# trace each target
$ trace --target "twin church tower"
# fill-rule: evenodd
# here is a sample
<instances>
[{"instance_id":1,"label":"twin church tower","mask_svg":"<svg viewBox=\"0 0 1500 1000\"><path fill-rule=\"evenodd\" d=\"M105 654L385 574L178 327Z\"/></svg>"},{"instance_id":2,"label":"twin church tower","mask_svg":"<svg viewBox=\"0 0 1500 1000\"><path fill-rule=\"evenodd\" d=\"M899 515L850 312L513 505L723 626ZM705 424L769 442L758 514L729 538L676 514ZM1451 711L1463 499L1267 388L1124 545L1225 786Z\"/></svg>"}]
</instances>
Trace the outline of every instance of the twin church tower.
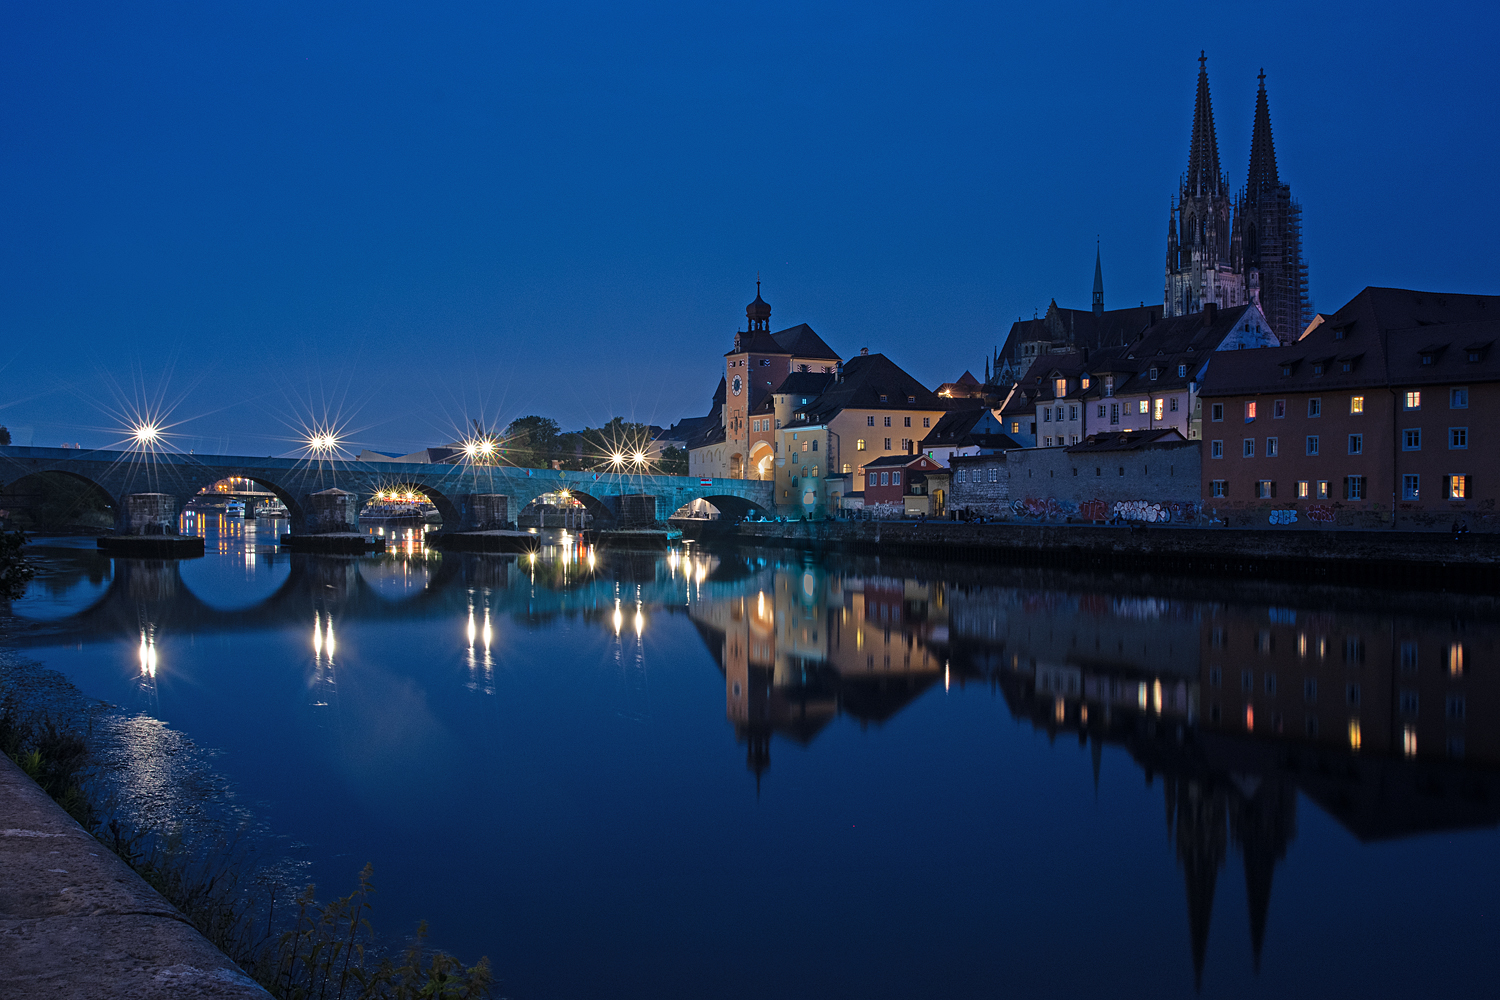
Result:
<instances>
[{"instance_id":1,"label":"twin church tower","mask_svg":"<svg viewBox=\"0 0 1500 1000\"><path fill-rule=\"evenodd\" d=\"M1169 219L1165 275L1165 316L1194 314L1209 304L1227 308L1257 301L1274 331L1286 342L1296 338L1311 320L1306 263L1301 250L1301 205L1291 197L1290 187L1279 180L1263 71L1256 103L1247 182L1234 200L1221 170L1205 57L1201 53L1188 166Z\"/></svg>"}]
</instances>

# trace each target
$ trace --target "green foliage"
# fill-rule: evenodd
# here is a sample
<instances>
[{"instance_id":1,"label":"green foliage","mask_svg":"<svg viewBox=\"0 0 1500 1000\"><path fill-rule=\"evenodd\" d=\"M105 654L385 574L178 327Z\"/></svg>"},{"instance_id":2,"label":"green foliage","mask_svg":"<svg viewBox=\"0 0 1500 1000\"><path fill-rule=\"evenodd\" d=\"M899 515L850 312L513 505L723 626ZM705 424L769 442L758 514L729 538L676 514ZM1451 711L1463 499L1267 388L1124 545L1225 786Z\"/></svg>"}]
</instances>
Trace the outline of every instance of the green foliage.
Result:
<instances>
[{"instance_id":1,"label":"green foliage","mask_svg":"<svg viewBox=\"0 0 1500 1000\"><path fill-rule=\"evenodd\" d=\"M502 450L506 458L514 465L527 468L550 468L552 461L560 456L559 426L554 420L536 415L517 418L506 428Z\"/></svg>"},{"instance_id":2,"label":"green foliage","mask_svg":"<svg viewBox=\"0 0 1500 1000\"><path fill-rule=\"evenodd\" d=\"M658 461L656 471L665 475L677 475L684 476L688 474L689 468L688 455L685 449L677 448L667 448L662 451Z\"/></svg>"},{"instance_id":3,"label":"green foliage","mask_svg":"<svg viewBox=\"0 0 1500 1000\"><path fill-rule=\"evenodd\" d=\"M85 740L75 732L60 726L48 716L25 716L14 701L8 700L0 706L0 749L86 829L91 829L97 821L97 813L82 785L91 758Z\"/></svg>"},{"instance_id":4,"label":"green foliage","mask_svg":"<svg viewBox=\"0 0 1500 1000\"><path fill-rule=\"evenodd\" d=\"M24 594L27 584L35 577L36 569L24 553L25 536L22 531L0 531L0 600L11 600L20 598Z\"/></svg>"},{"instance_id":5,"label":"green foliage","mask_svg":"<svg viewBox=\"0 0 1500 1000\"><path fill-rule=\"evenodd\" d=\"M5 426L0 426L0 446L9 446L12 442L11 434Z\"/></svg>"}]
</instances>

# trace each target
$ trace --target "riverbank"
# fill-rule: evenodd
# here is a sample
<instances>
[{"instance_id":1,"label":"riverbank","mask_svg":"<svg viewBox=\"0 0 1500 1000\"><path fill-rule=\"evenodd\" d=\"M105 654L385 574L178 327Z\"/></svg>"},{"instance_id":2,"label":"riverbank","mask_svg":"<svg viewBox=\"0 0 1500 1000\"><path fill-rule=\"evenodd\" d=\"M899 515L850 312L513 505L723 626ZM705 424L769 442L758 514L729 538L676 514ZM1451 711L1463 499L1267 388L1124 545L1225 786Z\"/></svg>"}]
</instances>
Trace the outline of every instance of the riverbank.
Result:
<instances>
[{"instance_id":1,"label":"riverbank","mask_svg":"<svg viewBox=\"0 0 1500 1000\"><path fill-rule=\"evenodd\" d=\"M0 754L0 915L0 996L70 998L269 998L268 994L198 932L169 902L76 822L12 761Z\"/></svg>"},{"instance_id":2,"label":"riverbank","mask_svg":"<svg viewBox=\"0 0 1500 1000\"><path fill-rule=\"evenodd\" d=\"M1227 578L1273 579L1441 590L1488 591L1500 586L1500 537L1469 535L1456 543L1448 534L1409 532L1303 531L1284 533L1223 528L1067 525L983 524L955 522L817 521L813 522L745 522L731 538L739 544L766 545L866 555L882 555L1092 571L1126 571Z\"/></svg>"}]
</instances>

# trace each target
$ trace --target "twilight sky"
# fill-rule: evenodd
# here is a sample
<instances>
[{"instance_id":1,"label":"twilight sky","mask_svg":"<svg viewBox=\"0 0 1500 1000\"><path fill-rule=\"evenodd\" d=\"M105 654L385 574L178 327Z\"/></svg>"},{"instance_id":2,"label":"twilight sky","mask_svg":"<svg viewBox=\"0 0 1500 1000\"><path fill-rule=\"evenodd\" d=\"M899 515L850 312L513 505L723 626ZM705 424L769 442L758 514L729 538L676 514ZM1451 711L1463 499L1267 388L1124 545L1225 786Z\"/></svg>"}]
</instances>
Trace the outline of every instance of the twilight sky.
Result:
<instances>
[{"instance_id":1,"label":"twilight sky","mask_svg":"<svg viewBox=\"0 0 1500 1000\"><path fill-rule=\"evenodd\" d=\"M1058 303L1087 309L1096 236L1102 241L1107 307L1161 300L1168 204L1185 165L1199 49L1206 49L1223 164L1236 191L1244 182L1258 69L1265 67L1281 175L1302 203L1314 304L1329 312L1368 284L1498 293L1500 114L1494 82L1500 14L1478 3L1182 5L1086 4L308 4L46 4L3 0L0 22L0 414L22 444L103 446L120 438L118 413L142 398L170 402L182 448L252 454L288 453L309 417L336 414L353 442L393 452L443 442L471 416L498 424L537 411L573 428L619 415L662 424L704 412L759 270L776 329L807 321L839 352L883 351L931 386L975 369L1016 318Z\"/></svg>"}]
</instances>

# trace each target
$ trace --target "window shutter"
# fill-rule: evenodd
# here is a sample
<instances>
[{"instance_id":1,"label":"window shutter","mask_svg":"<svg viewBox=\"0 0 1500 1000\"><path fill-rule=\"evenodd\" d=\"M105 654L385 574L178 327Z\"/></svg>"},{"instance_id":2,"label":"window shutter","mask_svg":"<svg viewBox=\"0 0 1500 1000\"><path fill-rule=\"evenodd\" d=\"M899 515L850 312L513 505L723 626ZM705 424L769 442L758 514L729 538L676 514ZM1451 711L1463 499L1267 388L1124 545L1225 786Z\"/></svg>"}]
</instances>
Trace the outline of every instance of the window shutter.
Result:
<instances>
[{"instance_id":1,"label":"window shutter","mask_svg":"<svg viewBox=\"0 0 1500 1000\"><path fill-rule=\"evenodd\" d=\"M1349 500L1350 477L1347 476L1343 478L1343 500Z\"/></svg>"},{"instance_id":2,"label":"window shutter","mask_svg":"<svg viewBox=\"0 0 1500 1000\"><path fill-rule=\"evenodd\" d=\"M1273 480L1270 484L1270 498L1276 498L1277 494L1276 482Z\"/></svg>"}]
</instances>

